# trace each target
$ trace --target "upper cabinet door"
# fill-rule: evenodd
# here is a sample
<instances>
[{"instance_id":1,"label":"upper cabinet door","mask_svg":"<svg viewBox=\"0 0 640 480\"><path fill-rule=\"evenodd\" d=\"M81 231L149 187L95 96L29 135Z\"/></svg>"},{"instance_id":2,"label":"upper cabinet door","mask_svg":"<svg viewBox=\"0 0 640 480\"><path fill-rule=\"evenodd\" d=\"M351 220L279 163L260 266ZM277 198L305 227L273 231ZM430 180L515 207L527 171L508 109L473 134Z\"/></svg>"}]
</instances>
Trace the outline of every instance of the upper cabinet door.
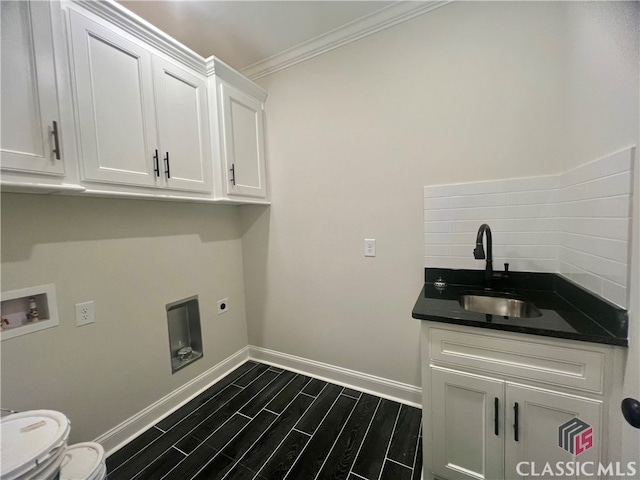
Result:
<instances>
[{"instance_id":1,"label":"upper cabinet door","mask_svg":"<svg viewBox=\"0 0 640 480\"><path fill-rule=\"evenodd\" d=\"M227 176L227 195L233 195L263 198L267 198L264 133L263 102L250 96L226 83L220 81L220 95L222 106L223 152Z\"/></svg>"},{"instance_id":2,"label":"upper cabinet door","mask_svg":"<svg viewBox=\"0 0 640 480\"><path fill-rule=\"evenodd\" d=\"M57 98L53 43L49 2L27 2L1 1L0 6L1 28L1 109L2 123L1 152L2 168L6 170L41 173L64 176L59 130L61 126Z\"/></svg>"},{"instance_id":3,"label":"upper cabinet door","mask_svg":"<svg viewBox=\"0 0 640 480\"><path fill-rule=\"evenodd\" d=\"M205 80L155 55L153 61L156 98L156 110L158 118L162 174L166 181L167 188L204 192L211 192L213 184L207 101L207 84Z\"/></svg>"},{"instance_id":4,"label":"upper cabinet door","mask_svg":"<svg viewBox=\"0 0 640 480\"><path fill-rule=\"evenodd\" d=\"M89 19L74 10L70 10L70 21L81 146L81 154L84 179L130 185L155 186L158 178L155 159L157 137L154 105L151 54L148 50L120 35L114 27L108 28Z\"/></svg>"}]
</instances>

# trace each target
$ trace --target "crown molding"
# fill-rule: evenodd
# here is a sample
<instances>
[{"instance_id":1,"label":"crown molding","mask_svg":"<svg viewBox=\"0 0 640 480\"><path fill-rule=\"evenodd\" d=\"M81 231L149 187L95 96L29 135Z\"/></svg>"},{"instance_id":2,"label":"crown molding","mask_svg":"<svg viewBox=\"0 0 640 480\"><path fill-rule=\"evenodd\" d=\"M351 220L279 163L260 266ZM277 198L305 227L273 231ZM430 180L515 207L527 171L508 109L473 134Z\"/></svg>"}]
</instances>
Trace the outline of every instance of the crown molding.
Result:
<instances>
[{"instance_id":1,"label":"crown molding","mask_svg":"<svg viewBox=\"0 0 640 480\"><path fill-rule=\"evenodd\" d=\"M73 3L121 28L129 34L151 46L168 56L182 63L200 73L206 76L206 62L204 58L167 34L113 0L72 0Z\"/></svg>"},{"instance_id":2,"label":"crown molding","mask_svg":"<svg viewBox=\"0 0 640 480\"><path fill-rule=\"evenodd\" d=\"M310 40L245 68L239 71L251 80L255 80L302 62L393 26L446 5L455 0L435 0L433 1L399 1L389 6Z\"/></svg>"}]
</instances>

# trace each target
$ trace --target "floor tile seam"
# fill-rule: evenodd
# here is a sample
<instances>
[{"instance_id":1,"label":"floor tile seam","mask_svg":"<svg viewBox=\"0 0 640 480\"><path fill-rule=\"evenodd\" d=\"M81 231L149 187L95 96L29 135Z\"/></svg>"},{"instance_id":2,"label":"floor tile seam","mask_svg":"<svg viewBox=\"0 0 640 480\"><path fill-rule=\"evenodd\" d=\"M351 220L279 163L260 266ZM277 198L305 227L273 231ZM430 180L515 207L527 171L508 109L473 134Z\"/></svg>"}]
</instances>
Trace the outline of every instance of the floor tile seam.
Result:
<instances>
[{"instance_id":1,"label":"floor tile seam","mask_svg":"<svg viewBox=\"0 0 640 480\"><path fill-rule=\"evenodd\" d=\"M324 381L325 385L322 388L318 393L316 396L312 395L305 392L301 392L312 397L317 398L321 395L321 394L331 383ZM305 389L313 380L323 381L312 377L310 381L305 385Z\"/></svg>"},{"instance_id":2,"label":"floor tile seam","mask_svg":"<svg viewBox=\"0 0 640 480\"><path fill-rule=\"evenodd\" d=\"M170 431L184 421L195 412L202 408L213 399L216 398L230 386L233 385L242 389L244 388L231 383L225 387L205 402L196 408L169 428L168 430L164 430L156 425L152 426L163 433L148 444L142 449L138 451L133 455L129 457L111 472L115 472L143 451L149 448L165 434ZM254 363L253 367L237 378L241 378L256 368L260 363ZM177 443L189 434L203 422L200 422L190 431L173 444ZM229 402L225 402L224 404L209 415L203 421L207 420L210 416L219 411L222 407ZM158 458L168 450L168 447L157 457L154 460ZM230 401L240 392L238 392L228 400ZM181 407L182 409L186 404Z\"/></svg>"},{"instance_id":3,"label":"floor tile seam","mask_svg":"<svg viewBox=\"0 0 640 480\"><path fill-rule=\"evenodd\" d=\"M300 391L300 394L316 399L314 398L318 398L314 396L309 394L302 391ZM305 385L306 388L306 386L309 382Z\"/></svg>"},{"instance_id":4,"label":"floor tile seam","mask_svg":"<svg viewBox=\"0 0 640 480\"><path fill-rule=\"evenodd\" d=\"M357 474L351 470L349 473L349 476L353 475L354 476L360 478L358 479L366 480L370 480L358 474Z\"/></svg>"},{"instance_id":5,"label":"floor tile seam","mask_svg":"<svg viewBox=\"0 0 640 480\"><path fill-rule=\"evenodd\" d=\"M165 450L162 454L157 457L152 461L146 464L144 468L143 468L132 477L131 476L131 480L139 479L143 478L142 475L149 466L153 463L159 459L168 452L173 449L174 449L184 455L182 459L178 462L178 464L185 460L188 456L188 455L177 448L173 444L171 447Z\"/></svg>"},{"instance_id":6,"label":"floor tile seam","mask_svg":"<svg viewBox=\"0 0 640 480\"><path fill-rule=\"evenodd\" d=\"M167 477L168 475L188 458L188 456L184 458L180 461L181 462L176 463L171 469L162 476L160 480L161 480Z\"/></svg>"},{"instance_id":7,"label":"floor tile seam","mask_svg":"<svg viewBox=\"0 0 640 480\"><path fill-rule=\"evenodd\" d=\"M126 460L122 462L114 469L109 472L113 474L116 472L134 458L152 445L166 434L166 432L159 428L154 425L152 428L156 428L158 430L162 432L162 434L155 438L143 448L137 451L132 455L126 458ZM158 457L154 458L154 462L155 461ZM161 453L164 453L167 449Z\"/></svg>"},{"instance_id":8,"label":"floor tile seam","mask_svg":"<svg viewBox=\"0 0 640 480\"><path fill-rule=\"evenodd\" d=\"M335 439L331 447L328 451L325 457L323 462L318 471L318 472L314 478L314 480L318 480L319 476L331 453L336 445L355 410L358 403L357 401L353 404L352 408L347 417L344 421L342 426ZM341 396L339 394L338 398ZM354 460L355 463L355 457Z\"/></svg>"},{"instance_id":9,"label":"floor tile seam","mask_svg":"<svg viewBox=\"0 0 640 480\"><path fill-rule=\"evenodd\" d=\"M305 396L309 396L309 395L303 393L302 390L311 380L310 378L301 388L295 396L291 399L287 405L283 408L281 413L277 413L270 410L265 407L262 409L268 411L277 415L280 415L285 412L298 397L300 394L304 394ZM313 401L305 411L306 414L306 412L310 407L313 403ZM294 377L289 383L291 383L297 377ZM276 398L278 396L276 395L275 395L272 400ZM277 394L279 395L282 391L282 390ZM310 396L311 398L316 398L311 396ZM269 405L268 403L267 406Z\"/></svg>"},{"instance_id":10,"label":"floor tile seam","mask_svg":"<svg viewBox=\"0 0 640 480\"><path fill-rule=\"evenodd\" d=\"M295 426L298 422L309 410L312 407L313 403L312 401L305 410L300 416L292 428L284 435L282 439L278 444L273 450L267 459L261 464L259 469L255 471L247 466L246 466L241 463L242 459L239 462L242 466L259 476L260 471L264 468L275 454L280 447L285 441L293 431L303 434L309 437L308 442L311 440L312 435L306 433L296 429ZM297 394L282 412L284 413L289 406L293 403L298 396ZM248 453L249 450L244 454ZM299 394L303 392L300 391Z\"/></svg>"},{"instance_id":11,"label":"floor tile seam","mask_svg":"<svg viewBox=\"0 0 640 480\"><path fill-rule=\"evenodd\" d=\"M297 378L303 374L297 372L290 381L279 391L263 409L268 411L277 415L286 411L289 407L302 391L302 389L308 385L311 379L308 380L285 406L282 410L282 412L278 413L268 409L267 408L276 398L279 395ZM284 370L287 371L289 370ZM296 372L291 372L294 373Z\"/></svg>"},{"instance_id":12,"label":"floor tile seam","mask_svg":"<svg viewBox=\"0 0 640 480\"><path fill-rule=\"evenodd\" d=\"M378 400L377 405L365 432L363 439L354 458L354 463L351 467L351 472L360 477L365 478L360 475L355 474L352 470L359 456L363 446L367 438L369 432L377 414L382 402L382 398L378 397L377 396Z\"/></svg>"},{"instance_id":13,"label":"floor tile seam","mask_svg":"<svg viewBox=\"0 0 640 480\"><path fill-rule=\"evenodd\" d=\"M218 392L196 408L194 409L188 414L173 425L166 431L168 431L172 429L191 415L198 410L204 407L208 403L217 397L225 390L230 386L235 386L239 388L244 389L245 388L234 383L236 381L248 374L258 366L257 362L256 364L248 370ZM177 411L186 406L186 404L176 410ZM211 388L214 384L207 388ZM192 399L194 401L197 396Z\"/></svg>"},{"instance_id":14,"label":"floor tile seam","mask_svg":"<svg viewBox=\"0 0 640 480\"><path fill-rule=\"evenodd\" d=\"M417 457L420 452L418 447L420 443L422 428L422 417L421 415L420 426L417 437L416 438L415 449L414 456L412 464L412 469L415 469L416 461L417 461Z\"/></svg>"},{"instance_id":15,"label":"floor tile seam","mask_svg":"<svg viewBox=\"0 0 640 480\"><path fill-rule=\"evenodd\" d=\"M246 418L250 420L251 420L256 417L251 417L240 412L241 411L237 411L233 414L235 415L236 414Z\"/></svg>"},{"instance_id":16,"label":"floor tile seam","mask_svg":"<svg viewBox=\"0 0 640 480\"><path fill-rule=\"evenodd\" d=\"M307 435L313 436L322 424L332 409L335 405L337 401L340 397L340 393L338 393L338 394L325 414L320 421L317 426L312 433ZM318 399L326 387L328 387L329 383L328 382L318 395L318 397L315 397L315 400L319 400ZM294 429L302 419L303 418L302 416L294 426ZM316 402L315 401L310 404L312 405ZM307 433L302 431L301 431L301 433Z\"/></svg>"},{"instance_id":17,"label":"floor tile seam","mask_svg":"<svg viewBox=\"0 0 640 480\"><path fill-rule=\"evenodd\" d=\"M226 456L231 459L235 461L239 462L253 446L259 442L266 433L268 429L277 419L277 417L272 419L271 423L268 424L264 430L261 435L260 434L249 447L249 448L245 450L238 460L224 453L224 449L230 444L233 439L228 442L219 450ZM234 439L243 431L247 428L249 424L247 424L234 438Z\"/></svg>"},{"instance_id":18,"label":"floor tile seam","mask_svg":"<svg viewBox=\"0 0 640 480\"><path fill-rule=\"evenodd\" d=\"M238 395L244 390L242 389L237 392L225 402L203 419L191 429L184 435L178 439L175 443L177 443L190 434L196 429L202 425L202 423L206 421L218 412L227 405ZM168 430L165 434L169 433L180 424L190 416L187 416L179 422L175 424L172 428ZM210 399L211 401L231 386L235 386L236 385L230 384L222 390L215 396ZM200 407L203 407L207 402Z\"/></svg>"},{"instance_id":19,"label":"floor tile seam","mask_svg":"<svg viewBox=\"0 0 640 480\"><path fill-rule=\"evenodd\" d=\"M204 444L207 447L211 448L215 453L194 475L189 478L192 480L197 477L202 470L203 470L211 463L220 455L230 458L229 456L223 453L224 448L230 444L247 426L249 423L245 424L244 427L237 432L219 449L212 447L205 442L223 426L231 420L232 416L230 416L228 420L225 422L217 429L213 432L204 440L200 446Z\"/></svg>"},{"instance_id":20,"label":"floor tile seam","mask_svg":"<svg viewBox=\"0 0 640 480\"><path fill-rule=\"evenodd\" d=\"M239 464L244 467L241 463L242 460L246 455L264 436L269 428L277 419L277 416L264 430L260 436L243 452L237 460L229 455L224 453L224 448L229 445L229 441L219 452L236 463L233 465ZM230 471L222 478L227 478L228 473L232 470L228 470ZM245 467L246 468L252 472L254 471Z\"/></svg>"},{"instance_id":21,"label":"floor tile seam","mask_svg":"<svg viewBox=\"0 0 640 480\"><path fill-rule=\"evenodd\" d=\"M398 421L400 415L401 407L400 407L397 412L395 422L394 420L394 425L391 431L391 433L385 454L383 458L383 464L377 480L381 480L383 469L384 471L384 459L386 459L388 455L392 440L393 440L393 435L395 432Z\"/></svg>"},{"instance_id":22,"label":"floor tile seam","mask_svg":"<svg viewBox=\"0 0 640 480\"><path fill-rule=\"evenodd\" d=\"M288 470L285 475L281 480L287 480L289 477L289 475L302 456L306 451L308 446L313 440L315 434L326 418L336 403L340 396L340 394L338 394L318 425L314 430L313 434L309 434L295 428L297 424L301 421L303 417L295 424L293 430L294 430L300 433L308 435L310 437L305 445L300 452L297 457ZM328 387L329 383L327 383L319 393L315 400L320 396L324 389ZM314 401L311 405L313 405Z\"/></svg>"},{"instance_id":23,"label":"floor tile seam","mask_svg":"<svg viewBox=\"0 0 640 480\"><path fill-rule=\"evenodd\" d=\"M385 457L385 461L387 461L387 460L391 462L406 468L412 471L413 473L413 468L406 465L402 463L388 457Z\"/></svg>"},{"instance_id":24,"label":"floor tile seam","mask_svg":"<svg viewBox=\"0 0 640 480\"><path fill-rule=\"evenodd\" d=\"M236 411L236 413L238 413L251 402L267 388L279 377L277 376L276 376L246 402L242 405Z\"/></svg>"},{"instance_id":25,"label":"floor tile seam","mask_svg":"<svg viewBox=\"0 0 640 480\"><path fill-rule=\"evenodd\" d=\"M296 377L296 375L294 374L294 375L289 381L270 397L270 399L266 402L265 406L256 412L256 417L262 410L266 410L266 405L267 405L285 389ZM273 381L268 384L267 387L276 380L277 380L279 376L285 372L289 371L284 370L277 375L273 380ZM238 411L238 414L246 405L245 403L245 406L241 407ZM270 412L278 415L280 415L275 412ZM295 373L296 372L288 372L290 373ZM276 372L271 371L275 374Z\"/></svg>"},{"instance_id":26,"label":"floor tile seam","mask_svg":"<svg viewBox=\"0 0 640 480\"><path fill-rule=\"evenodd\" d=\"M172 444L172 448L183 454L186 458L188 455L190 455L185 452L181 450L174 444L173 446ZM171 449L166 450L168 451Z\"/></svg>"},{"instance_id":27,"label":"floor tile seam","mask_svg":"<svg viewBox=\"0 0 640 480\"><path fill-rule=\"evenodd\" d=\"M142 469L137 476L145 470L150 464L154 462L170 449L172 447L177 444L189 435L190 435L204 422L217 413L223 408L239 394L243 391L242 389L237 392L226 402L219 407L190 430L182 436L177 439L171 446L165 449ZM174 428L185 420L188 416L177 423L169 430L149 444L148 446L138 452L134 456L129 458L126 463L133 458L153 444L163 436L169 434ZM204 440L200 440L200 438L193 436L198 440L202 442L195 448L199 448L203 444L224 425L231 419L233 415L230 415L228 419L208 436ZM230 384L213 397L203 404L198 409L202 407L215 398L225 390L232 384ZM247 372L248 374L255 366ZM123 463L121 466L125 464Z\"/></svg>"}]
</instances>

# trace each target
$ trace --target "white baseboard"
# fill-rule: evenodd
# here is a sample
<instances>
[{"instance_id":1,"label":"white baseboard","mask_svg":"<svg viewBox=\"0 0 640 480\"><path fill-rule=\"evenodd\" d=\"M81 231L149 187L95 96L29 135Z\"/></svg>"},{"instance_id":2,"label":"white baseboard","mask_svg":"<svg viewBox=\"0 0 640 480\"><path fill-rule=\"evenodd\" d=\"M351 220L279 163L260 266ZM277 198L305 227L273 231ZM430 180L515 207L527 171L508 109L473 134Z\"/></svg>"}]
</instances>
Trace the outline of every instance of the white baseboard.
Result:
<instances>
[{"instance_id":1,"label":"white baseboard","mask_svg":"<svg viewBox=\"0 0 640 480\"><path fill-rule=\"evenodd\" d=\"M159 400L97 438L95 441L101 444L105 450L107 456L111 454L140 434L173 412L249 359L249 347L245 347Z\"/></svg>"},{"instance_id":2,"label":"white baseboard","mask_svg":"<svg viewBox=\"0 0 640 480\"><path fill-rule=\"evenodd\" d=\"M420 408L422 390L418 387L304 358L254 346L247 346L237 352L200 375L110 430L95 440L103 446L108 456L176 410L246 361L251 359L333 383Z\"/></svg>"},{"instance_id":3,"label":"white baseboard","mask_svg":"<svg viewBox=\"0 0 640 480\"><path fill-rule=\"evenodd\" d=\"M300 373L326 381L369 393L381 397L420 408L422 407L422 389L419 387L332 365L255 346L249 346L249 357L254 360Z\"/></svg>"}]
</instances>

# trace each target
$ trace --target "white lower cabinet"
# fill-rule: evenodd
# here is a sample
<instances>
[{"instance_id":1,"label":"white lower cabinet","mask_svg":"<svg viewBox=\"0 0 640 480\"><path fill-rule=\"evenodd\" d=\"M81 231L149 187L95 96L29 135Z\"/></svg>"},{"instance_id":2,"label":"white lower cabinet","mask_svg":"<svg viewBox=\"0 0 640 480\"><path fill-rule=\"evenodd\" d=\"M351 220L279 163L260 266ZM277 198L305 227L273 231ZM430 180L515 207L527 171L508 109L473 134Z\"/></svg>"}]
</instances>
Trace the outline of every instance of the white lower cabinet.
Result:
<instances>
[{"instance_id":1,"label":"white lower cabinet","mask_svg":"<svg viewBox=\"0 0 640 480\"><path fill-rule=\"evenodd\" d=\"M609 347L586 344L583 348L575 342L564 347L561 342L530 340L524 335L483 334L480 329L442 328L423 322L422 349L425 363L423 369L424 477L451 480L487 480L537 478L583 478L585 471L591 478L598 478L597 468L607 457L605 368L610 364ZM575 470L581 463L587 470Z\"/></svg>"},{"instance_id":2,"label":"white lower cabinet","mask_svg":"<svg viewBox=\"0 0 640 480\"><path fill-rule=\"evenodd\" d=\"M598 432L600 432L601 402L586 398L562 394L558 392L509 383L501 380L432 367L431 406L433 445L433 473L438 477L446 479L516 479L525 478L533 472L541 474L537 478L555 478L551 475L542 475L548 463L556 474L558 462L575 462L578 457L560 448L559 443L559 427L577 417L592 428L591 438L592 446L579 455L579 462L590 461L596 463L600 460ZM562 475L566 478L579 478L575 475Z\"/></svg>"}]
</instances>

